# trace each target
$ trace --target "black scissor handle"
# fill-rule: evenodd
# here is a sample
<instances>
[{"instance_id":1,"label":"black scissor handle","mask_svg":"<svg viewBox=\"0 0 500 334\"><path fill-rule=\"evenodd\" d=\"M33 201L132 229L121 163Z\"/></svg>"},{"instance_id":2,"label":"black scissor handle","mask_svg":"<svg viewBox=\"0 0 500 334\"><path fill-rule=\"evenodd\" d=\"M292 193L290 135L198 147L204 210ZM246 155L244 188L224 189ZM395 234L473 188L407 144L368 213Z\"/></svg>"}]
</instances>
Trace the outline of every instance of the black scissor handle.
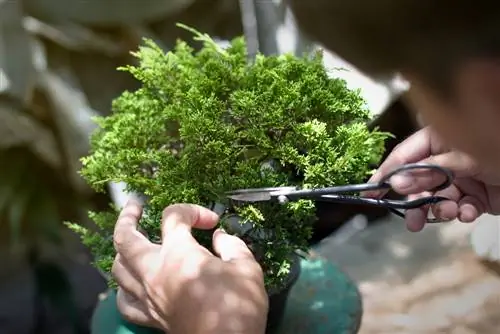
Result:
<instances>
[{"instance_id":1,"label":"black scissor handle","mask_svg":"<svg viewBox=\"0 0 500 334\"><path fill-rule=\"evenodd\" d=\"M388 209L391 212L404 219L405 217L405 212L400 210L416 209L425 205L432 205L450 199L439 196L430 196L412 200L397 200L381 199L365 198L349 195L325 195L320 197L321 201L329 202L350 204L367 205L381 207ZM435 218L428 218L426 223L441 223L445 221Z\"/></svg>"},{"instance_id":2,"label":"black scissor handle","mask_svg":"<svg viewBox=\"0 0 500 334\"><path fill-rule=\"evenodd\" d=\"M438 196L431 196L420 198L413 200L397 200L383 199L367 198L355 196L347 195L325 195L320 197L320 200L327 202L368 205L375 206L392 209L399 209L406 210L418 208L426 205L430 205L438 203L449 199L444 197Z\"/></svg>"},{"instance_id":3,"label":"black scissor handle","mask_svg":"<svg viewBox=\"0 0 500 334\"><path fill-rule=\"evenodd\" d=\"M420 198L415 200L405 201L398 201L401 202L401 206L394 205L396 201L392 201L391 205L387 207L393 214L395 214L404 219L406 215L404 211L397 210L402 209L406 210L411 209L415 209L425 205L429 205L438 203L444 201L449 200L448 198L440 196L430 196L428 197ZM432 224L448 222L450 221L437 218L427 218L426 220L428 224Z\"/></svg>"},{"instance_id":4,"label":"black scissor handle","mask_svg":"<svg viewBox=\"0 0 500 334\"><path fill-rule=\"evenodd\" d=\"M383 176L379 183L381 185L390 185L390 180L393 176L403 172L414 170L423 170L436 171L440 173L445 177L445 181L441 184L427 191L434 192L448 188L453 182L454 176L451 170L442 167L437 165L432 164L418 163L412 163L403 165L393 170L387 174Z\"/></svg>"}]
</instances>

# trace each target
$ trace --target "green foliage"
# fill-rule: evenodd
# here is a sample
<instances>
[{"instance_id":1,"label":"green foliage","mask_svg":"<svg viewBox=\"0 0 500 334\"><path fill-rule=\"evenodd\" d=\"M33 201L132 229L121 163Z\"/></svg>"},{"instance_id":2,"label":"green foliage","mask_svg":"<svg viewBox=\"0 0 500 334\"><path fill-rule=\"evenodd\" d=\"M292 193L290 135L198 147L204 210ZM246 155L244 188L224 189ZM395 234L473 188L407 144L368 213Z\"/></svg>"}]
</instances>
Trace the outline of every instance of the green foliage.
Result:
<instances>
[{"instance_id":1,"label":"green foliage","mask_svg":"<svg viewBox=\"0 0 500 334\"><path fill-rule=\"evenodd\" d=\"M343 80L329 78L323 66L321 52L302 59L291 55L269 56L259 55L251 65L247 61L246 46L243 38L235 38L227 49L222 49L208 37L192 30L196 39L203 42L203 48L196 52L185 42L179 41L173 51L166 54L149 39L134 55L139 59L139 66L128 66L121 69L130 73L142 83L142 87L134 92L125 92L114 101L112 116L97 118L99 128L91 138L92 153L84 159L82 174L95 189L100 190L110 181L125 181L129 190L145 194L149 199L146 216L141 223L151 237L159 241L160 215L163 208L173 203L184 202L202 204L221 203L233 209L242 217L242 221L254 223L254 228L269 231L266 238L246 240L263 255L258 258L265 271L268 286L278 286L288 273L290 254L297 249L305 250L315 216L314 202L306 200L285 204L269 203L233 207L224 194L233 189L293 185L310 188L363 181L370 171L370 165L380 159L387 134L369 130L366 125L369 113L358 91L349 90ZM116 217L114 213L93 216L103 233L99 236L84 234L84 240L97 255L97 265L108 272L113 255L111 236ZM196 236L208 247L210 238L198 231ZM263 162L275 161L278 168L263 168Z\"/></svg>"},{"instance_id":2,"label":"green foliage","mask_svg":"<svg viewBox=\"0 0 500 334\"><path fill-rule=\"evenodd\" d=\"M118 211L113 205L109 211L96 213L97 212L89 212L89 216L104 233L103 235L86 229L80 225L72 223L65 223L68 227L80 235L82 240L83 244L90 246L94 256L94 265L105 273L110 273L112 266L115 254L113 242L113 233L114 225L118 216Z\"/></svg>"}]
</instances>

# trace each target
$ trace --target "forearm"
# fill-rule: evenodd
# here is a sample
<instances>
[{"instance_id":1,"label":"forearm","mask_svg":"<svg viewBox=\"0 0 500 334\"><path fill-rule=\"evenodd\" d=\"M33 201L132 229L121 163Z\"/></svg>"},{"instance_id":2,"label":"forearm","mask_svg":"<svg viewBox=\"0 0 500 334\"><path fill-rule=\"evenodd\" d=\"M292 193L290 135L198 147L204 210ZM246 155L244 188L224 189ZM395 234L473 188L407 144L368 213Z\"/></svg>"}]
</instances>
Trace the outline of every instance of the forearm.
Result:
<instances>
[{"instance_id":1,"label":"forearm","mask_svg":"<svg viewBox=\"0 0 500 334\"><path fill-rule=\"evenodd\" d=\"M208 312L200 316L194 317L189 321L183 321L181 326L169 329L168 333L173 334L264 334L265 332L267 320L265 316L259 317L258 318L246 316L235 315L234 312L225 316L217 312Z\"/></svg>"},{"instance_id":2,"label":"forearm","mask_svg":"<svg viewBox=\"0 0 500 334\"><path fill-rule=\"evenodd\" d=\"M229 296L230 292L226 292L225 298L205 304L211 306L206 308L200 305L200 309L190 309L189 314L177 314L176 324L170 328L169 333L174 334L264 334L266 330L267 320L267 307L259 307L254 303L249 300L240 300L237 302Z\"/></svg>"},{"instance_id":3,"label":"forearm","mask_svg":"<svg viewBox=\"0 0 500 334\"><path fill-rule=\"evenodd\" d=\"M265 321L263 325L254 322L252 323L244 323L229 319L222 319L221 323L215 325L212 323L208 323L202 324L196 328L195 332L187 332L181 334L265 334Z\"/></svg>"}]
</instances>

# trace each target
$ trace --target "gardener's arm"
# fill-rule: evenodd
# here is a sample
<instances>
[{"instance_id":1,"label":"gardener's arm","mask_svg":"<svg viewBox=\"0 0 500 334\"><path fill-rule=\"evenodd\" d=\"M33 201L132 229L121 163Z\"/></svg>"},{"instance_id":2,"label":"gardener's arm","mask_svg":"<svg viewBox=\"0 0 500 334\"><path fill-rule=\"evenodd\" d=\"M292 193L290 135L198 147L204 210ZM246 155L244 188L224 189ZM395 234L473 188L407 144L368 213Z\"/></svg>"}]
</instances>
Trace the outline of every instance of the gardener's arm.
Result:
<instances>
[{"instance_id":1,"label":"gardener's arm","mask_svg":"<svg viewBox=\"0 0 500 334\"><path fill-rule=\"evenodd\" d=\"M209 229L214 227L218 219L215 213L199 206L184 204L170 206L164 210L162 226L162 245L154 244L136 229L142 213L141 205L131 201L123 210L116 224L114 239L117 254L113 267L113 274L119 286L118 293L118 308L125 318L132 322L169 331L172 334L225 334L264 334L268 307L268 298L264 286L262 270L243 241L219 230L214 234L213 247L219 257L214 256L206 249L199 245L191 235L191 228Z\"/></svg>"}]
</instances>

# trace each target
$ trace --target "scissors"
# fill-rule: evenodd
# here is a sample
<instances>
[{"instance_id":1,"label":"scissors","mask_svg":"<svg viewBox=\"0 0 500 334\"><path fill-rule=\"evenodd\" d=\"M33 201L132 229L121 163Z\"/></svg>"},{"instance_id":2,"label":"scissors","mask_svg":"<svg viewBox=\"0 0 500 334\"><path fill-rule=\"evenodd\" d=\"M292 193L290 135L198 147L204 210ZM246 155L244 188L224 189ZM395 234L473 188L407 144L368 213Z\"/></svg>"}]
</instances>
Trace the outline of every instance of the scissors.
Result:
<instances>
[{"instance_id":1,"label":"scissors","mask_svg":"<svg viewBox=\"0 0 500 334\"><path fill-rule=\"evenodd\" d=\"M450 170L436 165L430 164L415 163L402 165L384 176L379 182L373 183L367 183L308 189L301 189L294 186L290 186L267 188L255 188L235 190L227 193L227 196L232 200L238 202L254 202L276 201L283 204L289 201L295 201L301 199L308 199L319 200L329 202L354 204L369 205L382 207L403 218L405 214L402 210L414 209L427 205L435 204L450 199L440 196L429 196L412 200L398 200L367 198L360 197L352 194L364 191L383 190L388 190L392 189L390 182L392 176L405 172L415 170L425 170L438 172L443 175L445 179L443 183L429 191L434 192L445 189L451 185L454 179L453 174ZM446 221L434 218L428 218L428 223L437 223Z\"/></svg>"}]
</instances>

